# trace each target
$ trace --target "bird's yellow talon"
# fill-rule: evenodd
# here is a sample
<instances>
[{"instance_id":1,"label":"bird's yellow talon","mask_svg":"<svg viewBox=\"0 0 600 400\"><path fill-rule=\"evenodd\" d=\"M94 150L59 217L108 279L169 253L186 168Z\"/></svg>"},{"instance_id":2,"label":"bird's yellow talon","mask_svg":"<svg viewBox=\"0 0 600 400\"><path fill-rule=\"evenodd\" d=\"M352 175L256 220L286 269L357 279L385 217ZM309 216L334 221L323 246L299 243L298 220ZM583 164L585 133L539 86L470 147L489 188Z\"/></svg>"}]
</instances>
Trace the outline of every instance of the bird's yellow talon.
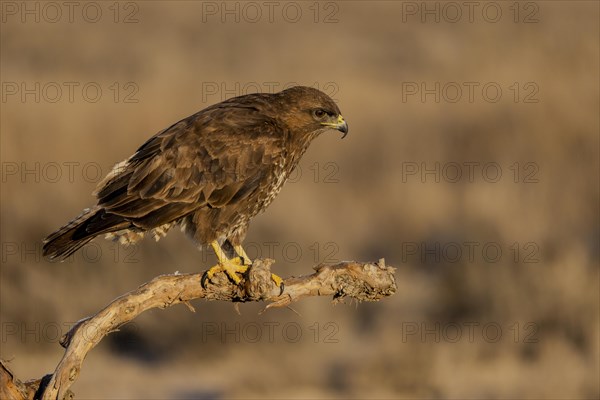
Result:
<instances>
[{"instance_id":1,"label":"bird's yellow talon","mask_svg":"<svg viewBox=\"0 0 600 400\"><path fill-rule=\"evenodd\" d=\"M248 266L252 264L250 260L246 258L239 256L241 257L236 257L230 260L229 261L234 264L236 264L242 266Z\"/></svg>"},{"instance_id":2,"label":"bird's yellow talon","mask_svg":"<svg viewBox=\"0 0 600 400\"><path fill-rule=\"evenodd\" d=\"M211 280L217 273L222 272L226 273L229 278L237 285L239 285L241 281L240 275L244 274L252 264L251 260L240 245L234 246L234 250L239 255L229 260L218 243L214 240L211 244L220 263L207 270L201 278L201 284L203 288L206 288L206 282ZM275 274L271 274L271 279L280 289L280 296L284 290L284 284L282 278Z\"/></svg>"},{"instance_id":3,"label":"bird's yellow talon","mask_svg":"<svg viewBox=\"0 0 600 400\"><path fill-rule=\"evenodd\" d=\"M285 286L282 278L277 275L272 273L271 276L271 278L276 285L280 288L280 292L279 295L281 295L283 293L284 289Z\"/></svg>"},{"instance_id":4,"label":"bird's yellow talon","mask_svg":"<svg viewBox=\"0 0 600 400\"><path fill-rule=\"evenodd\" d=\"M202 287L206 287L206 282L212 279L217 273L222 272L226 273L229 278L236 284L238 284L242 281L238 274L242 274L246 272L249 266L241 264L242 260L238 257L231 260L228 260L222 263L216 265L211 268L204 273L201 281Z\"/></svg>"}]
</instances>

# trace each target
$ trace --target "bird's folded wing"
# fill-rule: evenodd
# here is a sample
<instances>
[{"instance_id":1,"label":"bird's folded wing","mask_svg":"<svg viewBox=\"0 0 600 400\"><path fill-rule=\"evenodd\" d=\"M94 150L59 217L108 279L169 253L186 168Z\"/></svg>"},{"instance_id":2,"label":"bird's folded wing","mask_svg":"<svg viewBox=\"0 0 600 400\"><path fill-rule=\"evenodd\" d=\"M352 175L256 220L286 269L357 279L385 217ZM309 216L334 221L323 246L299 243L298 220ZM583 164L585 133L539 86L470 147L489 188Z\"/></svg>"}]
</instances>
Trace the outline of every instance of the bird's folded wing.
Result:
<instances>
[{"instance_id":1,"label":"bird's folded wing","mask_svg":"<svg viewBox=\"0 0 600 400\"><path fill-rule=\"evenodd\" d=\"M239 202L261 187L271 174L276 165L281 163L284 151L283 132L272 119L262 116L253 109L208 110L205 114L196 114L173 125L151 138L129 159L115 166L115 170L100 183L95 193L98 198L98 204L108 212L122 216L145 228L161 225L178 219L201 207L219 208Z\"/></svg>"}]
</instances>

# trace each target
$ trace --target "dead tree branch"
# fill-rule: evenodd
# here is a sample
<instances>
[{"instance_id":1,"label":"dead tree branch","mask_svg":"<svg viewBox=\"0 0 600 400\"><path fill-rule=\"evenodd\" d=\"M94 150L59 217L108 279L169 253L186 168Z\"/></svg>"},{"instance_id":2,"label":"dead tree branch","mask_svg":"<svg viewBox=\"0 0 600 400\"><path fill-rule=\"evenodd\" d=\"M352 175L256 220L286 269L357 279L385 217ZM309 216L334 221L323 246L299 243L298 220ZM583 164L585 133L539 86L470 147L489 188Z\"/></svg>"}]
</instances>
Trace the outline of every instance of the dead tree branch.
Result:
<instances>
[{"instance_id":1,"label":"dead tree branch","mask_svg":"<svg viewBox=\"0 0 600 400\"><path fill-rule=\"evenodd\" d=\"M270 268L274 261L269 259L257 259L248 270L239 286L231 283L223 273L217 274L204 289L200 284L202 274L173 274L160 276L132 291L117 298L95 315L78 321L60 340L60 344L66 349L63 357L53 374L28 384L27 390L21 388L21 397L14 395L6 398L22 399L31 398L37 390L35 397L47 400L60 400L73 397L69 389L79 375L83 361L89 351L93 348L107 335L145 311L152 308L166 308L179 303L185 304L191 311L195 311L189 301L197 299L216 300L233 302L264 301L269 302L265 309L286 306L306 296L333 296L334 302L348 297L361 301L376 301L395 292L394 268L385 266L383 259L376 264L372 263L344 262L331 266L320 265L315 268L316 272L310 275L299 277L291 277L284 280L285 288L282 294L272 280ZM1 378L24 385L14 379L2 364Z\"/></svg>"}]
</instances>

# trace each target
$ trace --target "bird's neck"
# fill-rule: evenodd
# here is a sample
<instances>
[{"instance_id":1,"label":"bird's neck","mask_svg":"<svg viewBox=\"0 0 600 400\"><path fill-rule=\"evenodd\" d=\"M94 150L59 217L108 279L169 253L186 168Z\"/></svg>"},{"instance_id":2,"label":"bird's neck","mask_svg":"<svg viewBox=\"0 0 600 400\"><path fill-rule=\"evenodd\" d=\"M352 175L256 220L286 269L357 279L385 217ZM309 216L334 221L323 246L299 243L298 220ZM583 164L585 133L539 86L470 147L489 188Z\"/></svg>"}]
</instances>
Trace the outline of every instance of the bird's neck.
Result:
<instances>
[{"instance_id":1,"label":"bird's neck","mask_svg":"<svg viewBox=\"0 0 600 400\"><path fill-rule=\"evenodd\" d=\"M300 160L307 150L311 143L321 132L319 131L314 131L303 135L299 135L289 142L287 147L289 156L288 171L291 171L295 167L296 167Z\"/></svg>"}]
</instances>

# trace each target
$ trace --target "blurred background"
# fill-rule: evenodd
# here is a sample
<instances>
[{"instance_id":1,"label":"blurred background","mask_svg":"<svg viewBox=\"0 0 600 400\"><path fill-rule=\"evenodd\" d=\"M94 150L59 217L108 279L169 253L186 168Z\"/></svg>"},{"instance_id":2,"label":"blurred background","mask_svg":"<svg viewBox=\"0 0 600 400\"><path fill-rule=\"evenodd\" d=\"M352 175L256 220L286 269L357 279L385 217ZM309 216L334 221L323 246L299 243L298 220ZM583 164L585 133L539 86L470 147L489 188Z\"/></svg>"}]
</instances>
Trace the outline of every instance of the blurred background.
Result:
<instances>
[{"instance_id":1,"label":"blurred background","mask_svg":"<svg viewBox=\"0 0 600 400\"><path fill-rule=\"evenodd\" d=\"M274 92L296 84L318 87L337 101L351 129L346 139L335 132L317 138L277 200L252 223L245 245L250 256L276 258L275 272L284 277L311 273L313 265L348 260L375 261L382 257L396 268L397 294L380 302L332 305L329 298L314 298L258 316L262 304L241 305L239 316L232 305L195 301L196 314L181 306L148 312L110 336L89 354L73 390L79 399L310 398L599 398L599 385L599 3L584 1L494 2L163 2L6 2L1 2L1 234L0 355L20 380L36 378L53 371L63 352L57 341L74 322L101 309L114 298L163 273L202 271L215 263L212 253L199 251L176 229L157 244L148 239L129 249L98 238L65 263L51 263L41 258L41 239L94 203L91 192L113 164L127 157L152 134L211 104L248 92Z\"/></svg>"}]
</instances>

